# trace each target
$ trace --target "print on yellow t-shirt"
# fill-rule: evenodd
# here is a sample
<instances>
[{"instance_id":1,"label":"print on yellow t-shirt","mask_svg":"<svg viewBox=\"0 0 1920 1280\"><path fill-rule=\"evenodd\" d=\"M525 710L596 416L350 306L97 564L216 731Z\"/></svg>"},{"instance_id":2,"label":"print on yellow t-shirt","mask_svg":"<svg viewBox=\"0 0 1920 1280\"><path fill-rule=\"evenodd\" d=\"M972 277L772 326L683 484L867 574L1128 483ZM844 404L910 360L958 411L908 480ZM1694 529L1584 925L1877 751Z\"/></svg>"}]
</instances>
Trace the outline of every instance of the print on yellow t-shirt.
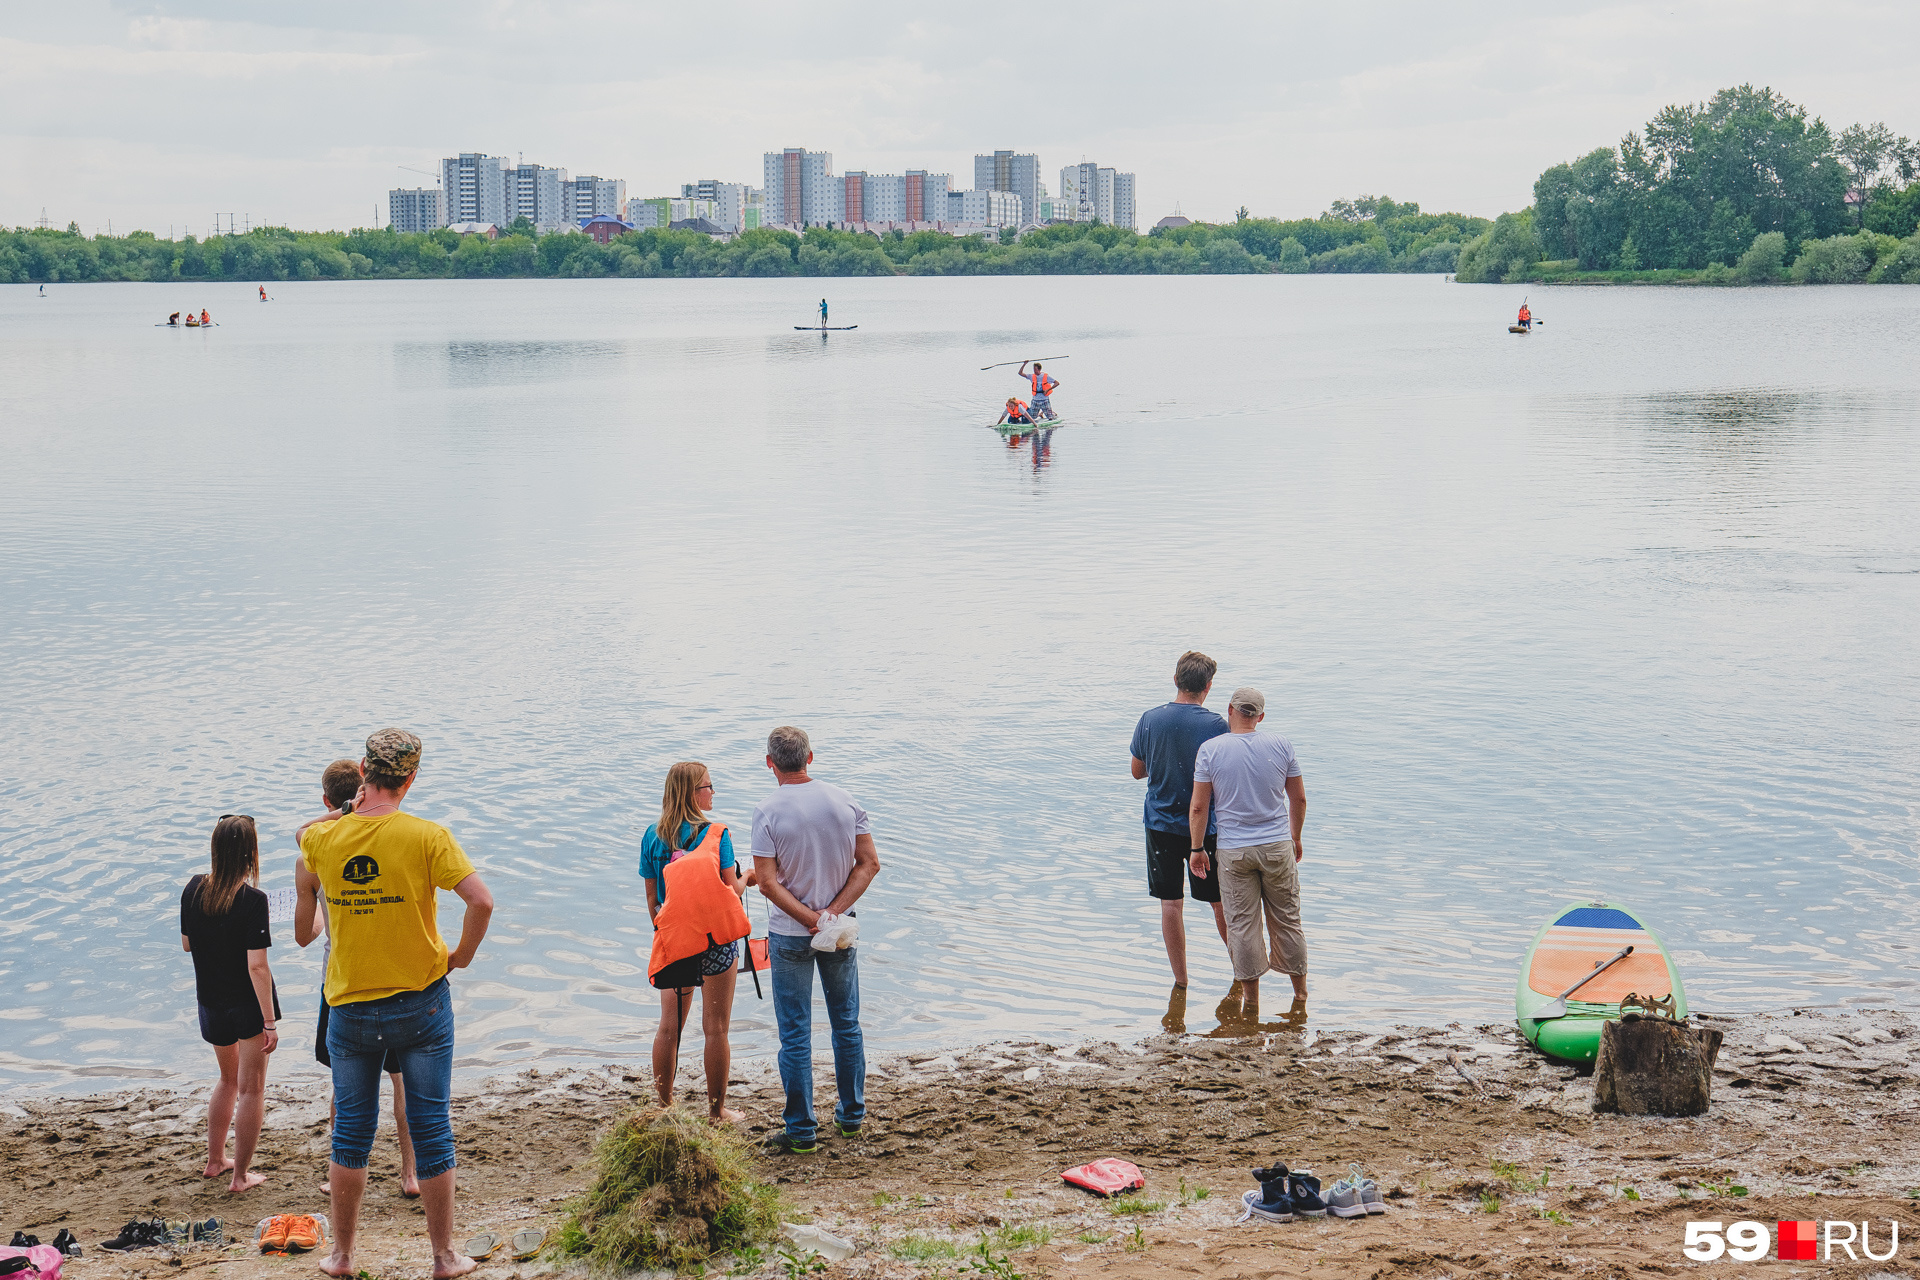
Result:
<instances>
[{"instance_id":1,"label":"print on yellow t-shirt","mask_svg":"<svg viewBox=\"0 0 1920 1280\"><path fill-rule=\"evenodd\" d=\"M301 843L304 864L320 881L325 895L331 951L325 983L326 1001L331 1005L358 1003L425 988L446 974L448 949L438 930L435 889L451 890L475 870L447 828L403 812L373 818L355 814L308 828Z\"/></svg>"}]
</instances>

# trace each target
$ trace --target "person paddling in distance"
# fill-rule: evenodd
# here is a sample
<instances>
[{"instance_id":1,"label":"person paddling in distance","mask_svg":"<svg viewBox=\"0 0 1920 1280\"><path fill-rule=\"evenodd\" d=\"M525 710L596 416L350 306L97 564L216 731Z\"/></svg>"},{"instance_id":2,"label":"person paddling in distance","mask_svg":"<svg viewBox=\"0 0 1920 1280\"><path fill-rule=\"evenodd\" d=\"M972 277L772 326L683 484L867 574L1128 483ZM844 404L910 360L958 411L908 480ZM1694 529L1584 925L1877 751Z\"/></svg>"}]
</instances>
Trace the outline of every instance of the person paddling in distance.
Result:
<instances>
[{"instance_id":1,"label":"person paddling in distance","mask_svg":"<svg viewBox=\"0 0 1920 1280\"><path fill-rule=\"evenodd\" d=\"M1523 300L1518 312L1517 323L1522 329L1530 329L1532 324L1532 315L1527 301Z\"/></svg>"},{"instance_id":2,"label":"person paddling in distance","mask_svg":"<svg viewBox=\"0 0 1920 1280\"><path fill-rule=\"evenodd\" d=\"M1030 386L1029 412L1034 419L1045 418L1050 420L1056 417L1050 402L1050 392L1060 384L1049 375L1044 374L1040 363L1035 360L1029 373L1026 362L1022 362L1018 373Z\"/></svg>"},{"instance_id":3,"label":"person paddling in distance","mask_svg":"<svg viewBox=\"0 0 1920 1280\"><path fill-rule=\"evenodd\" d=\"M729 1027L738 971L739 935L730 931L745 920L741 898L744 891L730 830L708 818L715 792L708 767L697 761L681 761L670 767L664 788L660 820L643 835L640 869L649 915L656 928L656 946L672 949L676 935L698 942L712 935L694 964L676 972L694 979L689 985L660 986L661 1017L652 1048L653 1080L662 1108L672 1104L680 1044L695 986L700 990L709 1117L714 1124L741 1122L743 1114L724 1105L730 1068ZM684 890L668 911L669 870L694 853L700 855L701 878L710 859L715 882L732 901L690 881L691 873L674 873Z\"/></svg>"},{"instance_id":4,"label":"person paddling in distance","mask_svg":"<svg viewBox=\"0 0 1920 1280\"><path fill-rule=\"evenodd\" d=\"M820 302L819 307L819 322L821 327L824 328L828 326L829 309L828 302L824 297Z\"/></svg>"},{"instance_id":5,"label":"person paddling in distance","mask_svg":"<svg viewBox=\"0 0 1920 1280\"><path fill-rule=\"evenodd\" d=\"M277 1046L279 1006L266 954L271 945L268 900L259 888L258 836L252 816L223 814L212 832L210 873L192 877L180 897L180 927L183 949L192 955L200 1030L204 1040L214 1046L220 1074L209 1101L206 1179L229 1175L229 1193L242 1193L263 1183L266 1176L250 1169L263 1120L265 1080L269 1058ZM234 1135L234 1159L225 1158L229 1128Z\"/></svg>"}]
</instances>

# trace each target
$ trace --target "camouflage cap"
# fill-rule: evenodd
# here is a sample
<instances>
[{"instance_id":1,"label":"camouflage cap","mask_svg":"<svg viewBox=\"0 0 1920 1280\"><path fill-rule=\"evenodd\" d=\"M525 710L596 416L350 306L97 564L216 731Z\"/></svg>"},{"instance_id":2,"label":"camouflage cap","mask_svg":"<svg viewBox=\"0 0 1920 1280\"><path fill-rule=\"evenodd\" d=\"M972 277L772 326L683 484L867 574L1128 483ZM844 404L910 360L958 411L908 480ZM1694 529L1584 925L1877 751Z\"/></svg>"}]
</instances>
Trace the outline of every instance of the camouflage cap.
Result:
<instances>
[{"instance_id":1,"label":"camouflage cap","mask_svg":"<svg viewBox=\"0 0 1920 1280\"><path fill-rule=\"evenodd\" d=\"M365 744L365 757L369 768L387 776L404 778L417 772L422 750L422 741L414 734L398 728L385 728L370 735Z\"/></svg>"}]
</instances>

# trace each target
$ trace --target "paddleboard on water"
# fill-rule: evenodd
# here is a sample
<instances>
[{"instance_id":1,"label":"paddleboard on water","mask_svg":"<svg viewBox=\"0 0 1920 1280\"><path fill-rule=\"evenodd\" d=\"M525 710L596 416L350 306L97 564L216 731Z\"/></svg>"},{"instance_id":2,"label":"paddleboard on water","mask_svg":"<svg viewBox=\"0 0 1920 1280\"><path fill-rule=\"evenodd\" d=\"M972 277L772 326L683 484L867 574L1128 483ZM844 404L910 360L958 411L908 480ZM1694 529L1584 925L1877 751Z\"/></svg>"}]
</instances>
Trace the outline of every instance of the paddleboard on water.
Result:
<instances>
[{"instance_id":1,"label":"paddleboard on water","mask_svg":"<svg viewBox=\"0 0 1920 1280\"><path fill-rule=\"evenodd\" d=\"M794 326L795 330L800 331L819 332L848 331L859 328L857 324L848 326Z\"/></svg>"},{"instance_id":2,"label":"paddleboard on water","mask_svg":"<svg viewBox=\"0 0 1920 1280\"><path fill-rule=\"evenodd\" d=\"M1521 965L1516 986L1516 1021L1524 1037L1547 1055L1571 1063L1591 1063L1596 1056L1602 1024L1619 1017L1619 1002L1630 994L1662 998L1673 996L1677 1018L1688 1016L1682 981L1660 936L1632 910L1617 901L1565 903L1539 928ZM1629 944L1634 951L1583 986L1567 1000L1565 1017L1536 1022L1531 1016Z\"/></svg>"},{"instance_id":3,"label":"paddleboard on water","mask_svg":"<svg viewBox=\"0 0 1920 1280\"><path fill-rule=\"evenodd\" d=\"M1517 325L1509 325L1509 333L1522 334L1532 332L1529 327Z\"/></svg>"},{"instance_id":4,"label":"paddleboard on water","mask_svg":"<svg viewBox=\"0 0 1920 1280\"><path fill-rule=\"evenodd\" d=\"M1022 435L1055 428L1067 425L1068 420L1064 417L1023 424L1003 423L994 424L994 429L1005 435Z\"/></svg>"}]
</instances>

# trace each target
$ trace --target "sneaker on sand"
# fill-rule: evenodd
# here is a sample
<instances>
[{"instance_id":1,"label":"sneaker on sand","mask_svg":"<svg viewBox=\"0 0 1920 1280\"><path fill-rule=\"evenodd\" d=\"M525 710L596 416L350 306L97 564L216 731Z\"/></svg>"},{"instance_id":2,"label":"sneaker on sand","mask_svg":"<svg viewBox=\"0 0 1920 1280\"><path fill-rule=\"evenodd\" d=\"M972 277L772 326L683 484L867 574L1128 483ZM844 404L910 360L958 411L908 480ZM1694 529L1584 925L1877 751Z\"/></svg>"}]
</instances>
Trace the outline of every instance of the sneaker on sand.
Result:
<instances>
[{"instance_id":1,"label":"sneaker on sand","mask_svg":"<svg viewBox=\"0 0 1920 1280\"><path fill-rule=\"evenodd\" d=\"M1348 1181L1359 1188L1361 1193L1361 1201L1365 1212L1371 1214L1386 1214L1387 1206L1375 1182L1371 1179L1366 1177L1358 1164L1350 1164Z\"/></svg>"},{"instance_id":2,"label":"sneaker on sand","mask_svg":"<svg viewBox=\"0 0 1920 1280\"><path fill-rule=\"evenodd\" d=\"M1244 1212L1238 1222L1245 1222L1251 1219L1277 1223L1293 1221L1294 1215L1292 1201L1287 1195L1277 1193L1278 1184L1263 1184L1263 1189L1245 1191L1242 1197Z\"/></svg>"},{"instance_id":3,"label":"sneaker on sand","mask_svg":"<svg viewBox=\"0 0 1920 1280\"><path fill-rule=\"evenodd\" d=\"M263 1252L284 1252L288 1246L288 1237L292 1221L291 1215L273 1215L261 1226L258 1238L259 1249Z\"/></svg>"},{"instance_id":4,"label":"sneaker on sand","mask_svg":"<svg viewBox=\"0 0 1920 1280\"><path fill-rule=\"evenodd\" d=\"M762 1146L763 1152L768 1155L813 1155L818 1151L817 1140L808 1139L803 1142L784 1132L765 1141Z\"/></svg>"},{"instance_id":5,"label":"sneaker on sand","mask_svg":"<svg viewBox=\"0 0 1920 1280\"><path fill-rule=\"evenodd\" d=\"M63 1256L72 1257L79 1257L82 1253L82 1247L77 1239L69 1229L62 1228L52 1242L52 1246L61 1252Z\"/></svg>"},{"instance_id":6,"label":"sneaker on sand","mask_svg":"<svg viewBox=\"0 0 1920 1280\"><path fill-rule=\"evenodd\" d=\"M1297 1171L1289 1174L1286 1181L1286 1190L1294 1205L1294 1212L1298 1215L1310 1217L1325 1217L1329 1208L1320 1195L1321 1182L1308 1171Z\"/></svg>"},{"instance_id":7,"label":"sneaker on sand","mask_svg":"<svg viewBox=\"0 0 1920 1280\"><path fill-rule=\"evenodd\" d=\"M285 1248L290 1252L307 1252L316 1248L323 1242L324 1234L319 1222L313 1215L288 1215L285 1242Z\"/></svg>"},{"instance_id":8,"label":"sneaker on sand","mask_svg":"<svg viewBox=\"0 0 1920 1280\"><path fill-rule=\"evenodd\" d=\"M1342 1178L1324 1193L1324 1201L1329 1212L1341 1218L1365 1217L1367 1212L1361 1198L1361 1188Z\"/></svg>"},{"instance_id":9,"label":"sneaker on sand","mask_svg":"<svg viewBox=\"0 0 1920 1280\"><path fill-rule=\"evenodd\" d=\"M192 1238L195 1242L224 1245L226 1240L221 1221L217 1218L193 1221L190 1225Z\"/></svg>"},{"instance_id":10,"label":"sneaker on sand","mask_svg":"<svg viewBox=\"0 0 1920 1280\"><path fill-rule=\"evenodd\" d=\"M39 1246L38 1236L31 1236L22 1231L17 1229L12 1238L9 1247L22 1249Z\"/></svg>"},{"instance_id":11,"label":"sneaker on sand","mask_svg":"<svg viewBox=\"0 0 1920 1280\"><path fill-rule=\"evenodd\" d=\"M164 1225L154 1220L133 1220L124 1226L118 1235L102 1243L102 1248L109 1251L121 1252L164 1245Z\"/></svg>"},{"instance_id":12,"label":"sneaker on sand","mask_svg":"<svg viewBox=\"0 0 1920 1280\"><path fill-rule=\"evenodd\" d=\"M862 1124L856 1124L850 1125L843 1123L836 1122L839 1135L843 1138L857 1138L862 1133Z\"/></svg>"}]
</instances>

